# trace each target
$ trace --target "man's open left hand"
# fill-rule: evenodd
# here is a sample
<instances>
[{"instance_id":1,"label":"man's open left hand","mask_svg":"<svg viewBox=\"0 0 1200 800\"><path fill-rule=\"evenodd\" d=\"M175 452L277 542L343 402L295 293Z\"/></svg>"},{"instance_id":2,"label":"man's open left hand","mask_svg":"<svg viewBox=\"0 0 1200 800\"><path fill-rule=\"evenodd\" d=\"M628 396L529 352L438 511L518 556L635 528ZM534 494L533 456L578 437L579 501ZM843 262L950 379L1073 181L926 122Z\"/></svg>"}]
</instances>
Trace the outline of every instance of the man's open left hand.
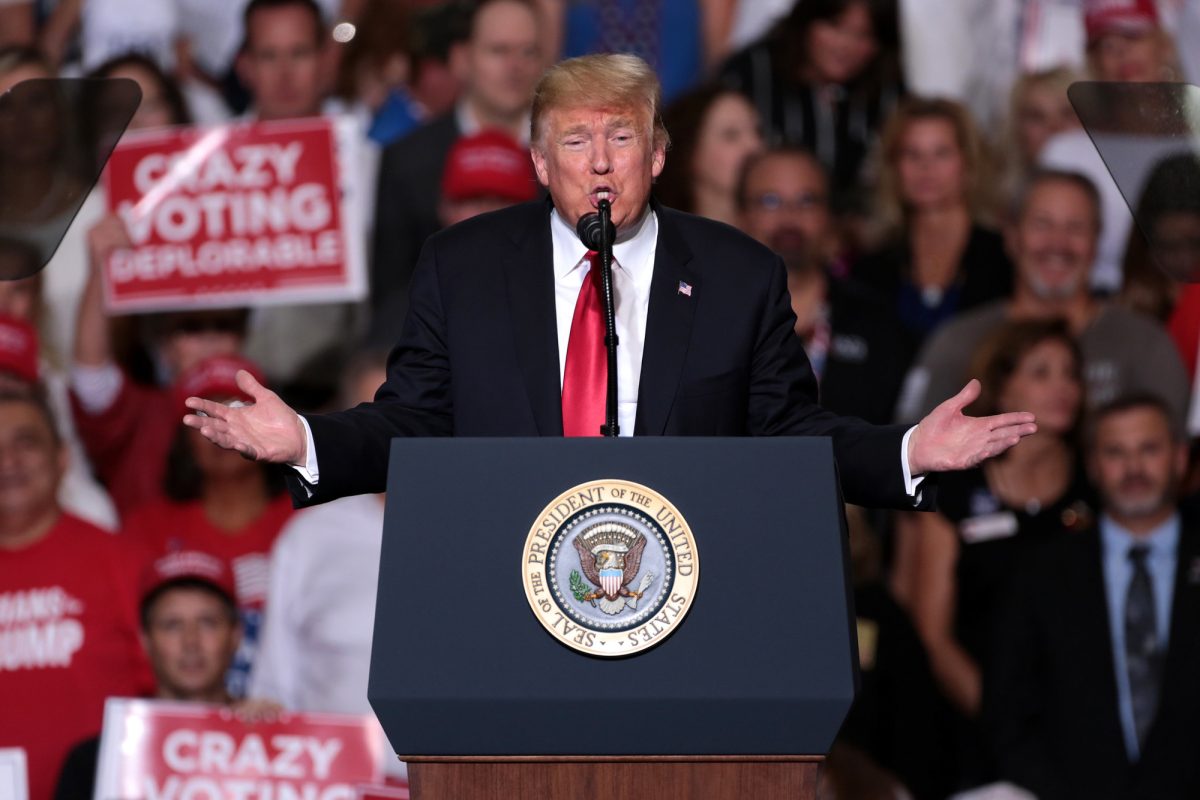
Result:
<instances>
[{"instance_id":1,"label":"man's open left hand","mask_svg":"<svg viewBox=\"0 0 1200 800\"><path fill-rule=\"evenodd\" d=\"M1028 412L1013 412L984 417L968 417L962 411L979 396L981 389L979 381L972 379L958 394L940 404L921 421L909 440L908 456L910 469L914 475L968 469L987 459L1002 453L1018 443L1020 439L1037 431L1034 415Z\"/></svg>"}]
</instances>

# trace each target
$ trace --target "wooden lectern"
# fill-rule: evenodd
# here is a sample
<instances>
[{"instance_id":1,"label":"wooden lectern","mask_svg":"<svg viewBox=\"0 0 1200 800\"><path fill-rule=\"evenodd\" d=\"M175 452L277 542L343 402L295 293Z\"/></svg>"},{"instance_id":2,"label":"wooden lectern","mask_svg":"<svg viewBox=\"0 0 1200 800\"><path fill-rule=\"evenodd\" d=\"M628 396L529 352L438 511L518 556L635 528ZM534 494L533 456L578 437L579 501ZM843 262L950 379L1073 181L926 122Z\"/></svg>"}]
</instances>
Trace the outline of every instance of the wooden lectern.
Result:
<instances>
[{"instance_id":1,"label":"wooden lectern","mask_svg":"<svg viewBox=\"0 0 1200 800\"><path fill-rule=\"evenodd\" d=\"M818 771L854 697L857 661L843 514L830 443L823 438L646 438L625 439L408 439L392 443L369 697L394 749L408 764L414 800L473 798L815 798ZM533 613L524 585L523 547L549 502L571 488L605 478L639 483L667 498L691 526L700 566L690 611L659 644L611 659L576 651L552 636Z\"/></svg>"}]
</instances>

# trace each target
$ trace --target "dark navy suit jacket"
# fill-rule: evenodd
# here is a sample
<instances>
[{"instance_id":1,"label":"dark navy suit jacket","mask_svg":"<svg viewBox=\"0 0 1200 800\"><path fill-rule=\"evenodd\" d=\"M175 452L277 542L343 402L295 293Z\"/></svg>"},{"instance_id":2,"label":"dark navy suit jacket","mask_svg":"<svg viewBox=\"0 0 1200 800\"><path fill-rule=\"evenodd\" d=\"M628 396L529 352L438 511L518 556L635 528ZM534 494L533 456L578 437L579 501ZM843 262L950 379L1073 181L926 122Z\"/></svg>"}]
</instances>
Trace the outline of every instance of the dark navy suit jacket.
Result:
<instances>
[{"instance_id":1,"label":"dark navy suit jacket","mask_svg":"<svg viewBox=\"0 0 1200 800\"><path fill-rule=\"evenodd\" d=\"M428 238L414 273L409 311L400 340L389 358L387 379L372 403L330 414L309 416L320 472L318 484L311 487L293 473L289 478L297 504L308 505L344 495L385 490L390 438L397 436L562 436L560 374L548 201L535 201L468 220ZM794 329L783 264L771 251L729 226L655 205L659 223L634 434L679 436L831 435L846 500L867 505L913 507L904 490L900 453L904 426L877 426L827 412L817 404L817 383ZM681 280L693 287L689 295L678 291ZM923 506L930 504L932 491L925 490Z\"/></svg>"}]
</instances>

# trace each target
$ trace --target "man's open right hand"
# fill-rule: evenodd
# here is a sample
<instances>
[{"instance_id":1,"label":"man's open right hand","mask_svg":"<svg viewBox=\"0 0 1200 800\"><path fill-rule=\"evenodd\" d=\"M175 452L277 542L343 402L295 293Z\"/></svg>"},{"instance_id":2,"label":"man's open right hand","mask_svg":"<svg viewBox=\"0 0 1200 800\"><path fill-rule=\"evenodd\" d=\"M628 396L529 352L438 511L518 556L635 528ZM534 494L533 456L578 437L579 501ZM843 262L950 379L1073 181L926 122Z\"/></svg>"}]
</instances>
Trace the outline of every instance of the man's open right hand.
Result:
<instances>
[{"instance_id":1,"label":"man's open right hand","mask_svg":"<svg viewBox=\"0 0 1200 800\"><path fill-rule=\"evenodd\" d=\"M300 466L305 465L307 454L307 437L299 415L279 398L277 394L263 386L248 372L240 370L235 377L239 388L254 399L253 405L232 406L197 397L187 397L186 406L198 413L188 414L183 418L184 424L199 431L206 439L223 448L235 450L251 460Z\"/></svg>"}]
</instances>

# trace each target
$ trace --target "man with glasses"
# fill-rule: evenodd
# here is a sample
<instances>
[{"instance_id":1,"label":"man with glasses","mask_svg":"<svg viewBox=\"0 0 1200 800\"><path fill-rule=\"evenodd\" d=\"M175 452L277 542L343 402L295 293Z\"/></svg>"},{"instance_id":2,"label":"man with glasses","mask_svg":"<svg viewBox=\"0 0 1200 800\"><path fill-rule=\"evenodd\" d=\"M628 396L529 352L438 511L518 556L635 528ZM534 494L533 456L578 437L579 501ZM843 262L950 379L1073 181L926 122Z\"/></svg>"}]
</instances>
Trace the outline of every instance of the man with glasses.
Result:
<instances>
[{"instance_id":1,"label":"man with glasses","mask_svg":"<svg viewBox=\"0 0 1200 800\"><path fill-rule=\"evenodd\" d=\"M889 308L868 287L848 279L835 279L831 272L837 257L838 244L828 203L828 181L822 167L812 154L802 149L782 147L751 157L744 167L738 189L741 229L779 254L787 269L788 288L797 330L819 382L822 405L831 410L881 424L889 421L911 354L904 341L894 333L899 328Z\"/></svg>"}]
</instances>

